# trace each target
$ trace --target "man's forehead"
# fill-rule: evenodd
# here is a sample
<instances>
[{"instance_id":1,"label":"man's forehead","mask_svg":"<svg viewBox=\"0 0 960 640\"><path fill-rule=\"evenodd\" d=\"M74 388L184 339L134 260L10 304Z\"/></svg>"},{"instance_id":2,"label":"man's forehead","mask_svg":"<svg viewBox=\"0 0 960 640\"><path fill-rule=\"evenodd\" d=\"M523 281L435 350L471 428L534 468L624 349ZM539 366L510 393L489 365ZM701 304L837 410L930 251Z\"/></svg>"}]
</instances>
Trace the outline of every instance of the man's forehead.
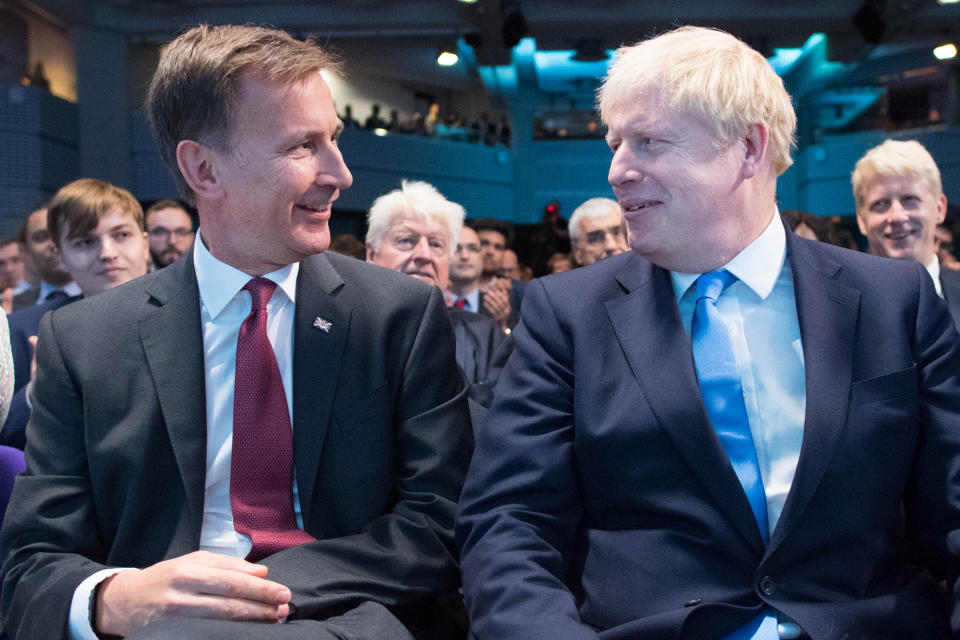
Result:
<instances>
[{"instance_id":1,"label":"man's forehead","mask_svg":"<svg viewBox=\"0 0 960 640\"><path fill-rule=\"evenodd\" d=\"M147 216L147 222L148 224L157 217L170 218L174 217L178 218L182 221L189 223L190 219L188 213L177 207L165 207L165 208L153 210Z\"/></svg>"},{"instance_id":2,"label":"man's forehead","mask_svg":"<svg viewBox=\"0 0 960 640\"><path fill-rule=\"evenodd\" d=\"M465 226L461 228L460 238L460 242L478 241L479 237L476 231L470 227Z\"/></svg>"},{"instance_id":3,"label":"man's forehead","mask_svg":"<svg viewBox=\"0 0 960 640\"><path fill-rule=\"evenodd\" d=\"M904 195L914 195L933 198L933 194L925 181L918 176L908 175L889 174L883 175L879 174L870 181L867 191L869 198L875 199L889 196Z\"/></svg>"},{"instance_id":4,"label":"man's forehead","mask_svg":"<svg viewBox=\"0 0 960 640\"><path fill-rule=\"evenodd\" d=\"M477 232L479 237L490 236L488 235L494 234L499 241L505 243L506 239L503 233L499 231L492 229L482 229Z\"/></svg>"},{"instance_id":5,"label":"man's forehead","mask_svg":"<svg viewBox=\"0 0 960 640\"><path fill-rule=\"evenodd\" d=\"M419 213L404 213L403 212L393 215L389 229L389 233L399 233L412 231L419 233L429 233L442 235L445 240L448 235L448 229L438 217Z\"/></svg>"},{"instance_id":6,"label":"man's forehead","mask_svg":"<svg viewBox=\"0 0 960 640\"><path fill-rule=\"evenodd\" d=\"M40 228L45 228L47 225L47 209L39 209L30 214L27 219L27 225L29 232Z\"/></svg>"}]
</instances>

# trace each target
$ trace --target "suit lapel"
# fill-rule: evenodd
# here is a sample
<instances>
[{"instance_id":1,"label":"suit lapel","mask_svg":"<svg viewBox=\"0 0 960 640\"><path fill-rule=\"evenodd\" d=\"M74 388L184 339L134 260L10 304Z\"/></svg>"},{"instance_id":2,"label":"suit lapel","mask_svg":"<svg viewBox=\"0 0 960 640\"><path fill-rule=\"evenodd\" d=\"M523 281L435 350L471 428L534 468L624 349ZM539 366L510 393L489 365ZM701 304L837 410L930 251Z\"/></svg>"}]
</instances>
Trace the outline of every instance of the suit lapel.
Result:
<instances>
[{"instance_id":1,"label":"suit lapel","mask_svg":"<svg viewBox=\"0 0 960 640\"><path fill-rule=\"evenodd\" d=\"M293 414L295 465L300 501L304 522L308 521L322 448L331 417L343 354L349 332L351 308L336 296L345 284L326 255L320 254L302 262L297 283L297 296L294 325L293 390Z\"/></svg>"},{"instance_id":2,"label":"suit lapel","mask_svg":"<svg viewBox=\"0 0 960 640\"><path fill-rule=\"evenodd\" d=\"M770 542L770 549L775 548L796 524L820 484L847 414L856 326L860 303L860 291L838 281L842 266L816 245L800 241L792 233L787 232L788 247L793 273L796 303L804 357L806 396L803 440L795 475L779 521Z\"/></svg>"},{"instance_id":3,"label":"suit lapel","mask_svg":"<svg viewBox=\"0 0 960 640\"><path fill-rule=\"evenodd\" d=\"M690 343L683 329L669 273L634 255L615 277L628 294L608 301L605 306L616 335L645 398L657 420L687 461L693 473L707 489L715 501L744 537L761 554L763 543L752 512L742 487L724 453L715 432L708 419L701 399Z\"/></svg>"},{"instance_id":4,"label":"suit lapel","mask_svg":"<svg viewBox=\"0 0 960 640\"><path fill-rule=\"evenodd\" d=\"M191 252L159 273L147 286L150 297L139 320L140 338L156 389L163 418L168 430L178 470L184 484L191 527L199 541L204 499L206 440L205 384L199 295Z\"/></svg>"},{"instance_id":5,"label":"suit lapel","mask_svg":"<svg viewBox=\"0 0 960 640\"><path fill-rule=\"evenodd\" d=\"M956 326L960 329L960 274L949 270L941 265L940 267L941 271L940 275L941 287L942 292L952 318L953 318Z\"/></svg>"}]
</instances>

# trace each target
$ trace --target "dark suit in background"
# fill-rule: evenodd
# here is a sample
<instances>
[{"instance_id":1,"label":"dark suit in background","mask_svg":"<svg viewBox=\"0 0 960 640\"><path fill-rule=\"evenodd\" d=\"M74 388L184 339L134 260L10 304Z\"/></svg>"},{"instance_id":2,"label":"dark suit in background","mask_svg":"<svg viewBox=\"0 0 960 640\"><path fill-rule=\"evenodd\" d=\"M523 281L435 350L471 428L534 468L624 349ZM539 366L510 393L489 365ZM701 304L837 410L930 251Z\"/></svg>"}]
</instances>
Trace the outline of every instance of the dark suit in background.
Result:
<instances>
[{"instance_id":1,"label":"dark suit in background","mask_svg":"<svg viewBox=\"0 0 960 640\"><path fill-rule=\"evenodd\" d=\"M10 326L10 335L14 367L14 393L7 417L0 432L0 445L10 446L21 450L25 449L25 430L30 417L30 408L26 399L27 385L30 379L30 367L33 355L33 348L29 342L29 338L37 334L40 321L44 314L80 299L82 295L72 297L63 297L26 307L12 313L8 318Z\"/></svg>"},{"instance_id":2,"label":"dark suit in background","mask_svg":"<svg viewBox=\"0 0 960 640\"><path fill-rule=\"evenodd\" d=\"M287 632L302 626L302 637L329 638L331 632L311 621L363 610L359 625L340 630L339 638L404 636L394 615L416 632L434 622L431 595L456 588L458 577L452 534L453 511L470 451L466 393L454 360L454 340L440 293L413 279L334 254L319 254L300 263L293 338L293 416L295 469L305 530L318 539L265 558L270 578L290 587L297 621ZM6 630L19 639L63 637L72 594L82 579L107 566L144 567L197 549L204 506L205 448L204 369L199 297L191 253L167 268L49 315L41 322L27 473L18 479L2 534L8 552L3 567L2 612ZM313 326L318 316L332 323L327 333Z\"/></svg>"},{"instance_id":3,"label":"dark suit in background","mask_svg":"<svg viewBox=\"0 0 960 640\"><path fill-rule=\"evenodd\" d=\"M948 307L950 313L954 320L956 326L960 331L960 271L945 268L941 263L940 270L940 278L941 290Z\"/></svg>"}]
</instances>

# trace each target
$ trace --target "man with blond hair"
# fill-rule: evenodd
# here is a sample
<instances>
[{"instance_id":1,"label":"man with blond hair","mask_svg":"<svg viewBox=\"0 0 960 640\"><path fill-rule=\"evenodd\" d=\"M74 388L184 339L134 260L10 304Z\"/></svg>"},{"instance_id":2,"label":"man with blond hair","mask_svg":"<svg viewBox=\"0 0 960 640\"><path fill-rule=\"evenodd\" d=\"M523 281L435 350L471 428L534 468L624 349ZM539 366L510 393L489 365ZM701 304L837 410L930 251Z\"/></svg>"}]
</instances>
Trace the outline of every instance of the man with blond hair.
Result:
<instances>
[{"instance_id":1,"label":"man with blond hair","mask_svg":"<svg viewBox=\"0 0 960 640\"><path fill-rule=\"evenodd\" d=\"M608 198L596 197L587 200L577 207L572 214L568 226L573 256L579 266L586 266L629 250L624 222L619 205L616 201Z\"/></svg>"},{"instance_id":2,"label":"man with blond hair","mask_svg":"<svg viewBox=\"0 0 960 640\"><path fill-rule=\"evenodd\" d=\"M960 329L960 273L942 265L937 255L936 228L946 219L947 199L943 192L940 172L932 156L918 141L887 140L881 144L868 150L857 162L851 177L859 228L868 241L870 253L878 256L918 262L927 269L938 295L945 299L955 322Z\"/></svg>"},{"instance_id":3,"label":"man with blond hair","mask_svg":"<svg viewBox=\"0 0 960 640\"><path fill-rule=\"evenodd\" d=\"M952 638L960 629L939 579L955 590L960 567L960 386L960 342L949 315L922 265L881 259L796 237L781 224L775 201L777 177L788 168L795 117L783 84L761 55L727 33L686 26L621 50L600 91L599 104L612 154L609 178L627 223L632 252L529 285L513 354L502 375L461 496L457 530L471 631L478 640L725 639Z\"/></svg>"},{"instance_id":4,"label":"man with blond hair","mask_svg":"<svg viewBox=\"0 0 960 640\"><path fill-rule=\"evenodd\" d=\"M18 478L3 525L2 627L15 638L254 639L444 638L437 602L456 595L458 572L452 532L454 510L471 447L466 391L454 358L454 340L441 293L423 283L326 251L332 205L353 180L337 146L341 125L321 71L332 64L323 49L277 30L250 26L196 26L164 48L146 103L155 138L186 199L198 209L200 228L192 249L167 268L47 314L41 322L24 475Z\"/></svg>"}]
</instances>

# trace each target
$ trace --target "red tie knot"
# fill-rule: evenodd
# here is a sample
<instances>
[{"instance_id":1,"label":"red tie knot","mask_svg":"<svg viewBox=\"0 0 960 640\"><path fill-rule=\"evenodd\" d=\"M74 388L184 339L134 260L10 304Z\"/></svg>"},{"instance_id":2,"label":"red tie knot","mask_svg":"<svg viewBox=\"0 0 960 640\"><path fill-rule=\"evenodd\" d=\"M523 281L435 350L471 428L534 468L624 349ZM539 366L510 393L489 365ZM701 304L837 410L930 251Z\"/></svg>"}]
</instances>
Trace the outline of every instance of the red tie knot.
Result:
<instances>
[{"instance_id":1,"label":"red tie knot","mask_svg":"<svg viewBox=\"0 0 960 640\"><path fill-rule=\"evenodd\" d=\"M261 277L257 277L250 280L243 288L249 292L252 298L252 310L265 310L267 303L276 287L276 283L268 279Z\"/></svg>"}]
</instances>

